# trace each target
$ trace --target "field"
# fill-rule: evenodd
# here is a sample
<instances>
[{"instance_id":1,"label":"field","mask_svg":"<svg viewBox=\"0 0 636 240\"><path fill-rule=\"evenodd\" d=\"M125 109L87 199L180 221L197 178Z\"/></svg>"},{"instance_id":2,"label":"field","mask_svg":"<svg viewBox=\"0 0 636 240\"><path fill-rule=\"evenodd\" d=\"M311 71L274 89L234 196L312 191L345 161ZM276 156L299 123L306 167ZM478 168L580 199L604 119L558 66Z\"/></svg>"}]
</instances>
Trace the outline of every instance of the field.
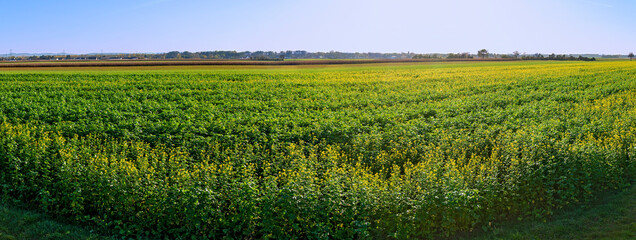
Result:
<instances>
[{"instance_id":1,"label":"field","mask_svg":"<svg viewBox=\"0 0 636 240\"><path fill-rule=\"evenodd\" d=\"M165 60L98 60L100 61L70 60L52 61L48 60L44 61L18 61L12 62L0 61L0 68L6 68L61 67L123 67L146 66L241 66L278 66L301 65L330 65L335 64L339 65L346 64L365 64L381 63L386 64L395 63L456 62L474 62L479 61L483 62L494 61L517 61L517 59L507 59L494 58L490 59L288 59L283 61L273 60L260 61L256 60L190 60L186 59L182 60L173 59Z\"/></svg>"},{"instance_id":2,"label":"field","mask_svg":"<svg viewBox=\"0 0 636 240\"><path fill-rule=\"evenodd\" d=\"M407 238L445 237L478 229L489 231L505 221L549 218L554 212L569 206L587 204L605 191L627 188L636 178L636 63L628 61L588 62L538 62L401 63L294 66L201 66L115 67L34 69L20 68L0 71L0 193L2 198L23 203L48 214L63 216L76 222L96 226L109 233L127 237L288 238Z\"/></svg>"}]
</instances>

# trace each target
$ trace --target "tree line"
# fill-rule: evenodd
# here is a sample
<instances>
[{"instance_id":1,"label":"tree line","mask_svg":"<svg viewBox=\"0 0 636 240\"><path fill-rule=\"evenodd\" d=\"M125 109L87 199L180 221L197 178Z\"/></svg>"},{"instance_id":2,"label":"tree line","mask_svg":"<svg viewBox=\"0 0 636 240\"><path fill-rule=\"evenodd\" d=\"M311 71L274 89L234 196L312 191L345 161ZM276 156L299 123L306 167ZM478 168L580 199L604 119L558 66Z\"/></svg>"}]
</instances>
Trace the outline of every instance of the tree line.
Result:
<instances>
[{"instance_id":1,"label":"tree line","mask_svg":"<svg viewBox=\"0 0 636 240\"><path fill-rule=\"evenodd\" d=\"M525 56L521 56L523 60L563 60L572 61L576 60L581 61L594 61L597 59L593 57L588 57L580 56L576 57L572 55L566 55L564 54L560 55L556 55L553 53L547 56L547 57L541 54L537 54Z\"/></svg>"},{"instance_id":2,"label":"tree line","mask_svg":"<svg viewBox=\"0 0 636 240\"><path fill-rule=\"evenodd\" d=\"M547 56L542 55L544 54L537 53L529 55L527 54L522 54L515 50L512 54L501 54L491 53L484 49L480 49L476 54L472 54L467 52L459 53L437 54L416 54L411 58L416 59L467 59L478 58L482 59L489 58L514 59L529 60L552 60L583 61L594 61L597 59L594 57L587 57L579 55L578 57L571 55L562 54L558 55L553 53ZM635 55L631 53L627 55L631 60ZM621 56L615 56L616 58Z\"/></svg>"},{"instance_id":3,"label":"tree line","mask_svg":"<svg viewBox=\"0 0 636 240\"><path fill-rule=\"evenodd\" d=\"M443 53L417 54L409 52L405 53L375 53L371 52L363 53L357 52L353 53L333 51L327 52L310 52L302 50L289 51L207 51L196 52L182 51L172 51L164 53L124 53L102 54L67 54L51 55L29 56L10 56L0 57L0 61L32 61L45 60L49 61L56 60L159 60L186 59L234 59L267 60L302 59L462 59L485 58L522 59L523 60L570 60L593 61L597 59L594 57L577 56L563 54L557 55L553 53L547 56L539 53L533 54L522 54L516 51L510 54L503 54L491 53L484 49L480 49L475 55L468 52L452 53L441 54ZM599 55L599 57L608 58L622 58L626 56L631 60L635 55L631 52L627 55Z\"/></svg>"},{"instance_id":4,"label":"tree line","mask_svg":"<svg viewBox=\"0 0 636 240\"><path fill-rule=\"evenodd\" d=\"M289 50L287 51L203 51L199 52L179 51L172 51L164 53L126 53L104 54L88 54L70 55L66 54L54 55L28 56L12 56L0 57L0 60L82 60L131 60L144 59L148 60L191 59L240 59L263 60L300 59L411 59L415 54L409 52L405 53L378 53L370 52L364 53L358 52L352 53L335 51L323 52L310 52L302 50L293 51Z\"/></svg>"}]
</instances>

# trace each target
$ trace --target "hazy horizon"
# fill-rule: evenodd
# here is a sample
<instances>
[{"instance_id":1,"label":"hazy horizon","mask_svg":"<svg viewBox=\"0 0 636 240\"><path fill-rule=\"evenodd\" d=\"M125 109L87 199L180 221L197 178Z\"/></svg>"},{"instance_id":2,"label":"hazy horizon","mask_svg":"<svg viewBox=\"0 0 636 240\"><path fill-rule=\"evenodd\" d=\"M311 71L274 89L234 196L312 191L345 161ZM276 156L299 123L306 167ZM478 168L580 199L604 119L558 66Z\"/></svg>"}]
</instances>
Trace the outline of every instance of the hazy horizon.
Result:
<instances>
[{"instance_id":1,"label":"hazy horizon","mask_svg":"<svg viewBox=\"0 0 636 240\"><path fill-rule=\"evenodd\" d=\"M87 1L41 1L17 2L0 0L0 6L6 19L0 23L4 38L0 38L0 54L15 53L70 53L75 54L98 53L157 53L173 51L187 51L194 52L219 50L238 51L270 51L303 50L311 52L371 52L394 53L406 52L425 53L440 53L475 52L483 47L494 53L509 53L516 51L523 53L590 54L625 54L636 51L636 1L619 0L607 1L590 0L530 1L509 1L493 0L477 2L465 0L439 1L419 1L397 0L387 3L383 1L293 1L289 0L264 2L251 0L241 0L228 3L218 3L199 0L184 1L164 0L91 2Z\"/></svg>"},{"instance_id":2,"label":"hazy horizon","mask_svg":"<svg viewBox=\"0 0 636 240\"><path fill-rule=\"evenodd\" d=\"M16 53L18 52L6 53L0 53L0 56L6 57L9 56L28 56L57 55L97 55L104 54L102 55L125 54L165 54L173 51L168 51L164 52L102 52L104 53L96 52L83 53L61 52L34 52L30 53L24 52ZM477 50L471 52L422 52L424 53L416 52L355 52L333 51L348 54L354 54L356 53L365 54L369 53L388 54L396 53L394 54L422 54L426 55L431 54L438 54L443 55L461 53L468 53L472 55L477 55ZM518 52L522 55L533 55L538 54L547 55L551 54L576 56L581 55L596 55L615 56L613 55L627 56L629 53L618 53L614 54L600 53L564 53L542 52ZM231 50L212 50L207 50L195 51L192 53L199 52L230 51L243 52L253 52L260 51L264 52L299 51L304 51L302 49L272 50L241 51ZM513 52L493 52L489 51L489 54L498 54L502 55L513 54ZM318 52L328 53L332 51L320 51ZM173 50L181 53L186 51ZM319 53L317 52L312 52L308 51L308 53Z\"/></svg>"}]
</instances>

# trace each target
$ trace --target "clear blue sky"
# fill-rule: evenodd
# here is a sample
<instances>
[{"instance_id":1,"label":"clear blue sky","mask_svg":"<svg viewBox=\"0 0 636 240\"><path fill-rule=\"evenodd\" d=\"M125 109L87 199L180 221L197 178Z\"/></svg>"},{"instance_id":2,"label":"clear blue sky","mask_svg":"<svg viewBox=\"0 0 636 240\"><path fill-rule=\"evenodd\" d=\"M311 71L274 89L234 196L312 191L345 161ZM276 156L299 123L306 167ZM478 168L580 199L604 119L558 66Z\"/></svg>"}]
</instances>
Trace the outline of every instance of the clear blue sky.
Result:
<instances>
[{"instance_id":1,"label":"clear blue sky","mask_svg":"<svg viewBox=\"0 0 636 240\"><path fill-rule=\"evenodd\" d=\"M244 0L222 1L188 0L111 0L107 1L79 0L32 0L28 1L0 0L0 54L8 53L11 48L15 53L67 52L72 53L111 52L148 52L226 50L248 51L261 50L291 50L365 52L415 52L419 53L474 52L482 48L498 53L509 53L516 50L528 53L589 53L626 54L631 51L636 52L636 0L450 0L428 1L404 0L322 0L318 1L286 0Z\"/></svg>"}]
</instances>

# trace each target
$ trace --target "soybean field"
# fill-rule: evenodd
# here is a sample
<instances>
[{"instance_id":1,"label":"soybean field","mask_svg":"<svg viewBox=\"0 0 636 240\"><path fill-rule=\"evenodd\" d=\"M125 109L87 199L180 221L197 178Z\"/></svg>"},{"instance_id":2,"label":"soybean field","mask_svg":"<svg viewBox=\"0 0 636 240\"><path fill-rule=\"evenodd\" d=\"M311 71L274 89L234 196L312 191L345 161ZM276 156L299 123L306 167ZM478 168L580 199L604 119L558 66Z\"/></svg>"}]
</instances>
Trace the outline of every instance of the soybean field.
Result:
<instances>
[{"instance_id":1,"label":"soybean field","mask_svg":"<svg viewBox=\"0 0 636 240\"><path fill-rule=\"evenodd\" d=\"M28 205L46 214L60 216L77 223L94 226L116 236L135 238L286 239L393 239L451 237L454 233L490 228L504 221L532 218L547 218L563 207L585 204L608 191L625 188L636 181L636 61L573 62L512 61L506 62L407 63L292 66L235 66L113 67L0 70L0 197Z\"/></svg>"}]
</instances>

